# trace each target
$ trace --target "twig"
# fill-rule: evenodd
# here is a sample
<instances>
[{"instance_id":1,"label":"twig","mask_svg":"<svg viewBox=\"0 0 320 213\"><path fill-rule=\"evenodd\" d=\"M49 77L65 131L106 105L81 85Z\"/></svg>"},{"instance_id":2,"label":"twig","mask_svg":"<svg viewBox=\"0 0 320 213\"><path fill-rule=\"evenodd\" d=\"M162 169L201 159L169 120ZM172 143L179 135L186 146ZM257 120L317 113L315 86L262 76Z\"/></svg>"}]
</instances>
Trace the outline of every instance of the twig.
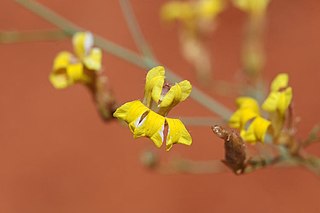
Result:
<instances>
[{"instance_id":1,"label":"twig","mask_svg":"<svg viewBox=\"0 0 320 213\"><path fill-rule=\"evenodd\" d=\"M40 30L23 32L15 31L0 32L0 43L9 43L24 42L50 40L54 40L63 39L67 37L67 36L64 31L53 29L55 30Z\"/></svg>"}]
</instances>

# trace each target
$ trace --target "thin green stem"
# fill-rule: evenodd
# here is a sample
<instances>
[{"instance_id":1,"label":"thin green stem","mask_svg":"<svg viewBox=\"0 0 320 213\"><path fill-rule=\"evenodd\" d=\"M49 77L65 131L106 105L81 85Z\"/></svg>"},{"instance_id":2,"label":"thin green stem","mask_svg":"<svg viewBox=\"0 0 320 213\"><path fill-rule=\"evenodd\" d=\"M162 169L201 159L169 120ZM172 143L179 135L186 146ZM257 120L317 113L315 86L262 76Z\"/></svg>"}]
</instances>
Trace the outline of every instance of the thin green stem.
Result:
<instances>
[{"instance_id":1,"label":"thin green stem","mask_svg":"<svg viewBox=\"0 0 320 213\"><path fill-rule=\"evenodd\" d=\"M221 119L206 117L179 117L180 121L181 119L183 123L188 126L206 126L221 125L225 124L225 122Z\"/></svg>"},{"instance_id":2,"label":"thin green stem","mask_svg":"<svg viewBox=\"0 0 320 213\"><path fill-rule=\"evenodd\" d=\"M12 31L0 32L0 43L9 43L24 42L37 41L41 41L56 40L63 39L67 37L65 33L63 31L55 29L54 30L50 29L52 30L39 30L22 32L16 31Z\"/></svg>"},{"instance_id":3,"label":"thin green stem","mask_svg":"<svg viewBox=\"0 0 320 213\"><path fill-rule=\"evenodd\" d=\"M99 36L95 35L95 44L101 48L108 53L114 55L131 63L144 69L149 69L160 64L158 61L149 57L142 57L134 52L124 48L119 45L114 43ZM83 31L84 29L67 20L48 8L35 1L25 0L16 0L16 2L53 24L62 30L69 35L71 35L79 31ZM231 113L226 107L195 87L194 87L192 92L190 96L199 103L203 106L207 108L221 117L226 120L230 117ZM183 79L169 69L166 69L166 76L170 82L178 82Z\"/></svg>"},{"instance_id":4,"label":"thin green stem","mask_svg":"<svg viewBox=\"0 0 320 213\"><path fill-rule=\"evenodd\" d=\"M144 37L140 27L138 24L136 17L133 12L131 4L129 0L120 0L120 5L124 15L126 22L127 23L131 34L134 40L136 45L139 49L141 54L145 56L146 57L153 59L155 58L150 47L149 46Z\"/></svg>"}]
</instances>

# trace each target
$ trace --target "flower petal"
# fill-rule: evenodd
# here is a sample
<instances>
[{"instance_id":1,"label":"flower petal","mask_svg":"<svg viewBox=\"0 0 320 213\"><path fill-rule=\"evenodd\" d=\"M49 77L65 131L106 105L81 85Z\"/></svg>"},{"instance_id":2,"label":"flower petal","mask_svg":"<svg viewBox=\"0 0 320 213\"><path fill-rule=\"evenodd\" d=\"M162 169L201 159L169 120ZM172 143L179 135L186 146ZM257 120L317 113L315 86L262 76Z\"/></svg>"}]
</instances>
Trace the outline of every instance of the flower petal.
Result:
<instances>
[{"instance_id":1,"label":"flower petal","mask_svg":"<svg viewBox=\"0 0 320 213\"><path fill-rule=\"evenodd\" d=\"M84 57L83 61L85 65L89 70L93 70L97 71L101 70L102 62L102 52L100 48L93 48L86 57Z\"/></svg>"},{"instance_id":2,"label":"flower petal","mask_svg":"<svg viewBox=\"0 0 320 213\"><path fill-rule=\"evenodd\" d=\"M241 97L237 98L236 103L238 107L238 110L230 117L229 122L230 127L240 129L244 128L248 121L258 116L259 116L259 108L258 104L256 100L250 97L242 96L244 97Z\"/></svg>"},{"instance_id":3,"label":"flower petal","mask_svg":"<svg viewBox=\"0 0 320 213\"><path fill-rule=\"evenodd\" d=\"M230 117L229 122L230 127L240 129L244 128L247 123L247 122L256 117L260 115L259 114L255 112L250 108L243 108L245 109L240 109L238 110Z\"/></svg>"},{"instance_id":4,"label":"flower petal","mask_svg":"<svg viewBox=\"0 0 320 213\"><path fill-rule=\"evenodd\" d=\"M161 147L162 144L164 139L163 134L165 119L164 117L152 111L149 111L148 115L145 117L143 123L134 130L134 137L137 138L144 136L149 137L154 143L157 147Z\"/></svg>"},{"instance_id":5,"label":"flower petal","mask_svg":"<svg viewBox=\"0 0 320 213\"><path fill-rule=\"evenodd\" d=\"M50 75L49 78L50 81L53 86L58 89L62 89L72 85L77 82L83 80L84 82L88 80L87 79L83 72L83 67L81 63L72 63L74 60L73 55L67 52L62 52L57 55L57 56L54 61L53 70Z\"/></svg>"},{"instance_id":6,"label":"flower petal","mask_svg":"<svg viewBox=\"0 0 320 213\"><path fill-rule=\"evenodd\" d=\"M293 88L289 87L284 90L286 91L281 92L280 97L278 103L278 108L281 115L284 115L286 111L291 103L292 99L292 89Z\"/></svg>"},{"instance_id":7,"label":"flower petal","mask_svg":"<svg viewBox=\"0 0 320 213\"><path fill-rule=\"evenodd\" d=\"M245 96L237 98L236 103L238 107L238 108L242 109L245 108L249 108L254 112L258 113L259 115L259 106L256 100L253 98Z\"/></svg>"},{"instance_id":8,"label":"flower petal","mask_svg":"<svg viewBox=\"0 0 320 213\"><path fill-rule=\"evenodd\" d=\"M192 139L188 131L185 127L183 123L178 119L176 119L166 118L166 122L168 123L168 133L166 141L166 150L169 151L173 145L174 144L178 143L187 145L191 145L192 143Z\"/></svg>"},{"instance_id":9,"label":"flower petal","mask_svg":"<svg viewBox=\"0 0 320 213\"><path fill-rule=\"evenodd\" d=\"M167 3L162 7L161 12L161 18L166 21L180 20L185 21L186 21L194 17L194 10L191 4L187 2L172 1Z\"/></svg>"},{"instance_id":10,"label":"flower petal","mask_svg":"<svg viewBox=\"0 0 320 213\"><path fill-rule=\"evenodd\" d=\"M288 85L289 78L287 73L281 73L279 74L278 74L272 82L271 87L271 91L278 91L283 88L286 88Z\"/></svg>"},{"instance_id":11,"label":"flower petal","mask_svg":"<svg viewBox=\"0 0 320 213\"><path fill-rule=\"evenodd\" d=\"M196 9L198 16L208 19L216 18L214 17L219 14L225 7L224 1L222 0L200 0L196 6L198 7Z\"/></svg>"},{"instance_id":12,"label":"flower petal","mask_svg":"<svg viewBox=\"0 0 320 213\"><path fill-rule=\"evenodd\" d=\"M165 71L163 67L162 66L158 66L153 68L148 72L146 79L145 89L144 98L144 103L148 106L146 107L150 107L152 99L156 102L158 102L160 98L165 77Z\"/></svg>"},{"instance_id":13,"label":"flower petal","mask_svg":"<svg viewBox=\"0 0 320 213\"><path fill-rule=\"evenodd\" d=\"M172 107L183 101L190 95L192 88L192 87L189 81L185 80L172 86L168 92L164 97L162 101L159 106L160 107Z\"/></svg>"},{"instance_id":14,"label":"flower petal","mask_svg":"<svg viewBox=\"0 0 320 213\"><path fill-rule=\"evenodd\" d=\"M129 127L132 132L134 132L142 115L146 112L150 110L138 100L136 100L134 101L128 102L119 107L113 114L113 116L119 119L124 121L129 124Z\"/></svg>"},{"instance_id":15,"label":"flower petal","mask_svg":"<svg viewBox=\"0 0 320 213\"><path fill-rule=\"evenodd\" d=\"M257 141L264 142L266 133L271 123L271 122L259 116L255 118L250 125L247 130L241 131L240 136L247 142L252 143L256 143Z\"/></svg>"},{"instance_id":16,"label":"flower petal","mask_svg":"<svg viewBox=\"0 0 320 213\"><path fill-rule=\"evenodd\" d=\"M94 41L94 39L92 33L88 32L77 32L73 37L73 42L74 50L77 56L81 59L82 59L87 55L88 55L93 45Z\"/></svg>"},{"instance_id":17,"label":"flower petal","mask_svg":"<svg viewBox=\"0 0 320 213\"><path fill-rule=\"evenodd\" d=\"M273 112L277 110L278 106L278 103L281 97L281 93L279 92L270 92L269 96L267 98L262 105L262 107L265 111L269 112Z\"/></svg>"}]
</instances>

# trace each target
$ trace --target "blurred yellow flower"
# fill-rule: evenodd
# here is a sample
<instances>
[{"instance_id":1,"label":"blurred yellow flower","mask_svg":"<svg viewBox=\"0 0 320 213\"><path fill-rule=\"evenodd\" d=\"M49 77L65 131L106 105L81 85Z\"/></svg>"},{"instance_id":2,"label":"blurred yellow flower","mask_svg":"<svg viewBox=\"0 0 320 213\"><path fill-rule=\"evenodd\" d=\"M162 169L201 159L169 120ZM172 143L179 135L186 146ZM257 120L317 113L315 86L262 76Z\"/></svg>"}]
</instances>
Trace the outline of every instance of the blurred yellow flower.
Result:
<instances>
[{"instance_id":1,"label":"blurred yellow flower","mask_svg":"<svg viewBox=\"0 0 320 213\"><path fill-rule=\"evenodd\" d=\"M157 147L161 147L162 143L166 143L166 151L170 150L173 145L177 143L188 145L191 145L192 139L189 133L182 122L178 119L167 118L166 116L171 109L177 104L185 100L191 92L192 87L188 80L183 81L172 86L165 83L165 71L163 67L159 66L150 70L147 75L143 103L139 100L132 101L124 104L117 109L113 115L117 118L126 122L133 134L134 138L147 137L151 139Z\"/></svg>"},{"instance_id":2,"label":"blurred yellow flower","mask_svg":"<svg viewBox=\"0 0 320 213\"><path fill-rule=\"evenodd\" d=\"M293 94L292 93L292 88L288 86L288 83L289 79L288 74L284 73L281 73L276 76L271 85L271 91L269 95L262 105L262 107L265 111L272 112L279 112L280 116L284 116L287 110L291 103Z\"/></svg>"},{"instance_id":3,"label":"blurred yellow flower","mask_svg":"<svg viewBox=\"0 0 320 213\"><path fill-rule=\"evenodd\" d=\"M267 7L270 2L270 0L233 0L234 5L238 8L253 15L259 15L263 14L266 10Z\"/></svg>"},{"instance_id":4,"label":"blurred yellow flower","mask_svg":"<svg viewBox=\"0 0 320 213\"><path fill-rule=\"evenodd\" d=\"M238 109L234 114L230 117L229 122L230 127L239 129L243 129L249 120L250 120L258 116L259 116L259 108L258 104L255 99L248 97L239 97L241 98L237 98L236 102Z\"/></svg>"},{"instance_id":5,"label":"blurred yellow flower","mask_svg":"<svg viewBox=\"0 0 320 213\"><path fill-rule=\"evenodd\" d=\"M256 143L257 141L264 142L266 133L271 122L265 119L260 116L259 106L255 99L248 97L241 97L236 100L238 110L230 117L229 122L230 127L235 128L240 130L240 135L243 140L250 143Z\"/></svg>"},{"instance_id":6,"label":"blurred yellow flower","mask_svg":"<svg viewBox=\"0 0 320 213\"><path fill-rule=\"evenodd\" d=\"M77 32L73 37L73 42L74 50L76 55L75 56L68 52L64 51L59 53L54 60L53 69L49 77L50 81L55 88L60 89L65 88L74 84L78 82L85 83L90 83L92 79L90 77L85 71L87 70L96 71L100 71L101 67L102 53L101 49L97 48L93 48L93 35L89 32Z\"/></svg>"},{"instance_id":7,"label":"blurred yellow flower","mask_svg":"<svg viewBox=\"0 0 320 213\"><path fill-rule=\"evenodd\" d=\"M183 22L188 25L196 21L200 21L204 19L209 20L213 20L225 7L224 0L199 0L195 1L171 1L167 3L162 7L161 12L161 16L163 20L169 21L178 20Z\"/></svg>"},{"instance_id":8,"label":"blurred yellow flower","mask_svg":"<svg viewBox=\"0 0 320 213\"><path fill-rule=\"evenodd\" d=\"M240 135L244 141L251 143L255 143L258 141L262 142L262 144L265 140L265 136L271 123L271 122L259 116L257 116L249 125L247 128L248 129L243 129L240 131Z\"/></svg>"}]
</instances>

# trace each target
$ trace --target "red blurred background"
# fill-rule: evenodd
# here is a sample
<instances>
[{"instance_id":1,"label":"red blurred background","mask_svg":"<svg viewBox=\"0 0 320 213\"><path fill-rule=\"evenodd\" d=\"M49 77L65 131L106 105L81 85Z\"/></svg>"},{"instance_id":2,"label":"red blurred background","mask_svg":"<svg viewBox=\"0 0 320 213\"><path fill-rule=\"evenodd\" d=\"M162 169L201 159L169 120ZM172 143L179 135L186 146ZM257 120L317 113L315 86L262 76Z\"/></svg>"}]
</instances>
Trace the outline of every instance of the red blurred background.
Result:
<instances>
[{"instance_id":1,"label":"red blurred background","mask_svg":"<svg viewBox=\"0 0 320 213\"><path fill-rule=\"evenodd\" d=\"M139 160L140 154L145 150L153 147L150 141L146 139L134 140L128 128L116 122L106 124L101 121L87 91L79 85L60 91L55 90L48 81L53 59L60 50L72 50L71 41L67 39L60 41L0 44L1 77L0 98L0 212L12 213L59 212L186 212L320 212L319 196L320 192L320 178L302 168L270 168L239 177L231 173L204 175L179 174L175 175L163 175L144 169ZM274 0L270 5L268 13L265 50L267 55L267 64L263 75L269 83L278 72L287 72L290 76L290 83L293 87L295 113L301 117L298 134L302 139L319 120L320 62L320 2L316 0L301 1L291 0ZM41 0L40 2L80 26L137 52L122 14L118 1L95 0L91 1ZM191 67L181 56L176 25L164 25L159 18L159 8L166 1L156 0L131 0L133 8L146 39L161 62L205 91L206 89L197 83L196 76ZM219 18L218 27L208 44L215 62L214 78L235 82L234 74L240 70L240 52L246 15L230 6ZM104 54L104 67L120 103L143 97L145 72L139 68L109 54ZM162 159L166 161L178 156L196 160L207 160L224 158L223 143L212 134L209 127L192 127L189 128L194 140L192 147L176 146L169 152L160 149ZM11 0L2 0L0 4L0 31L25 31L56 28ZM179 106L170 114L178 116L213 116L209 111L190 99ZM214 91L207 91L208 94L226 104L229 108L234 109L234 97L223 97ZM319 154L319 146L315 145L308 151Z\"/></svg>"}]
</instances>

